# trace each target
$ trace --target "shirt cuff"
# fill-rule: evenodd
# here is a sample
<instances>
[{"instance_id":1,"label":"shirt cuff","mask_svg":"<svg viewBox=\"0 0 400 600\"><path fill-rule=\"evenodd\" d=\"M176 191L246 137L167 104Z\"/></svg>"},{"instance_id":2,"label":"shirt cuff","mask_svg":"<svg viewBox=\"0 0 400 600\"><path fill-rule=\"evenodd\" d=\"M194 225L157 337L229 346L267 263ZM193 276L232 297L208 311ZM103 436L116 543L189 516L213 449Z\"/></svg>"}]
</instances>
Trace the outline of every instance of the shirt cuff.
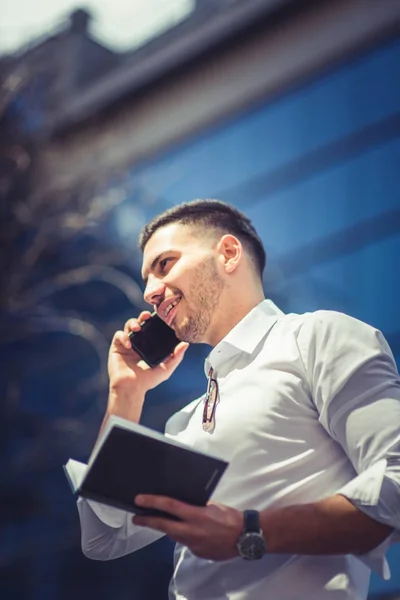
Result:
<instances>
[{"instance_id":1,"label":"shirt cuff","mask_svg":"<svg viewBox=\"0 0 400 600\"><path fill-rule=\"evenodd\" d=\"M104 524L109 526L113 528L120 528L125 524L126 520L127 512L121 509L113 508L92 500L88 500L83 498L78 498L78 509L80 504L84 503L90 506L90 507L96 515Z\"/></svg>"},{"instance_id":2,"label":"shirt cuff","mask_svg":"<svg viewBox=\"0 0 400 600\"><path fill-rule=\"evenodd\" d=\"M365 471L343 486L337 493L344 496L362 511L372 518L376 517L379 521L379 509L378 504L387 467L387 459L381 459ZM381 544L366 554L356 556L356 558L380 575L385 580L390 579L391 575L389 565L386 559L386 554L389 547L399 539L399 532L394 530ZM368 510L368 507L375 507L374 510Z\"/></svg>"},{"instance_id":3,"label":"shirt cuff","mask_svg":"<svg viewBox=\"0 0 400 600\"><path fill-rule=\"evenodd\" d=\"M350 501L356 505L365 506L373 506L377 505L379 500L383 481L387 466L387 459L381 459L373 465L343 486L337 493L347 497Z\"/></svg>"}]
</instances>

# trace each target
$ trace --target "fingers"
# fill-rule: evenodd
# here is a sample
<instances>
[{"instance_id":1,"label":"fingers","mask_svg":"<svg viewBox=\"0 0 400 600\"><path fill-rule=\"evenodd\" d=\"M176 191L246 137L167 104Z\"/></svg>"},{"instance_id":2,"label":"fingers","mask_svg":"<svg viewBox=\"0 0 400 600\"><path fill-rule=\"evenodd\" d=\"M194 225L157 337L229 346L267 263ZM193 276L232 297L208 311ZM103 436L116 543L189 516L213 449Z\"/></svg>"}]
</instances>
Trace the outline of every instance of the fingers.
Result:
<instances>
[{"instance_id":1,"label":"fingers","mask_svg":"<svg viewBox=\"0 0 400 600\"><path fill-rule=\"evenodd\" d=\"M120 348L128 349L132 349L132 347L131 342L128 335L125 331L117 331L114 335L111 346L111 348L113 347L117 349L122 349Z\"/></svg>"},{"instance_id":2,"label":"fingers","mask_svg":"<svg viewBox=\"0 0 400 600\"><path fill-rule=\"evenodd\" d=\"M185 540L188 533L188 524L171 519L153 516L135 515L132 519L133 524L138 526L150 528L161 532L165 534L176 542L184 543Z\"/></svg>"},{"instance_id":3,"label":"fingers","mask_svg":"<svg viewBox=\"0 0 400 600\"><path fill-rule=\"evenodd\" d=\"M127 349L132 349L132 345L129 337L129 333L133 331L139 331L141 328L141 323L142 323L151 317L151 313L148 311L142 311L138 317L139 318L131 318L125 323L123 332L118 331L114 336L113 342L120 344Z\"/></svg>"},{"instance_id":4,"label":"fingers","mask_svg":"<svg viewBox=\"0 0 400 600\"><path fill-rule=\"evenodd\" d=\"M163 532L175 539L179 538L183 538L188 531L188 526L187 522L191 520L192 522L200 518L199 512L201 508L192 506L171 498L160 496L145 495L135 497L135 503L139 506L158 509L178 517L181 521L172 520L155 516L135 515L132 520L134 524L149 527Z\"/></svg>"},{"instance_id":5,"label":"fingers","mask_svg":"<svg viewBox=\"0 0 400 600\"><path fill-rule=\"evenodd\" d=\"M162 362L158 367L169 372L173 372L177 368L181 362L189 345L187 342L180 342L175 348L173 353Z\"/></svg>"},{"instance_id":6,"label":"fingers","mask_svg":"<svg viewBox=\"0 0 400 600\"><path fill-rule=\"evenodd\" d=\"M177 361L177 366L181 361L186 351L189 346L189 343L185 342L180 342L175 348L173 352L164 362L167 366L169 363L173 363Z\"/></svg>"},{"instance_id":7,"label":"fingers","mask_svg":"<svg viewBox=\"0 0 400 600\"><path fill-rule=\"evenodd\" d=\"M158 495L139 495L135 497L135 504L141 507L152 508L166 512L175 516L182 520L186 520L194 517L199 512L199 508L169 497Z\"/></svg>"},{"instance_id":8,"label":"fingers","mask_svg":"<svg viewBox=\"0 0 400 600\"><path fill-rule=\"evenodd\" d=\"M189 346L189 344L190 343L181 341L175 348L173 354L170 356L174 357L182 355L183 356Z\"/></svg>"},{"instance_id":9,"label":"fingers","mask_svg":"<svg viewBox=\"0 0 400 600\"><path fill-rule=\"evenodd\" d=\"M140 329L140 323L142 323L150 318L152 314L148 311L142 311L138 317L139 318L131 318L127 320L124 326L124 331L127 335L128 334L132 331L139 331Z\"/></svg>"}]
</instances>

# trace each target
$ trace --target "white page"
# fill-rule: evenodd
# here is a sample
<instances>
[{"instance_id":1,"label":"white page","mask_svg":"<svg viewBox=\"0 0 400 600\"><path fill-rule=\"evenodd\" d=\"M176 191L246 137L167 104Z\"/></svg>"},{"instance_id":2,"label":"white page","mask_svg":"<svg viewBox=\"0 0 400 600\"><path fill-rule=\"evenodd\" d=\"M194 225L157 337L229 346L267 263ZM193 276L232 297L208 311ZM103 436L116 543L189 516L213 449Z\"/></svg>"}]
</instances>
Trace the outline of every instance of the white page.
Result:
<instances>
[{"instance_id":1,"label":"white page","mask_svg":"<svg viewBox=\"0 0 400 600\"><path fill-rule=\"evenodd\" d=\"M71 459L70 458L65 466L65 468L75 491L79 488L83 480L87 470L87 465L78 461Z\"/></svg>"}]
</instances>

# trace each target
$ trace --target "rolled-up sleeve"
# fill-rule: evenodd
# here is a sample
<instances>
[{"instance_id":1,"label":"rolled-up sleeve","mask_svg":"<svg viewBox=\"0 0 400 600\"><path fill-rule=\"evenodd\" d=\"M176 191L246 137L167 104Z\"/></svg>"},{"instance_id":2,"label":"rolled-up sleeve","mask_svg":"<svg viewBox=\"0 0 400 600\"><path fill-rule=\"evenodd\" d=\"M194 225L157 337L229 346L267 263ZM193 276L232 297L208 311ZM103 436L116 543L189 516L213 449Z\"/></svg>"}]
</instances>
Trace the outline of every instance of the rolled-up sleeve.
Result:
<instances>
[{"instance_id":1,"label":"rolled-up sleeve","mask_svg":"<svg viewBox=\"0 0 400 600\"><path fill-rule=\"evenodd\" d=\"M81 541L83 553L89 558L97 560L108 560L120 557L135 551L161 538L164 534L151 529L133 525L131 513L109 507L96 502L80 498L77 503L81 526Z\"/></svg>"},{"instance_id":2,"label":"rolled-up sleeve","mask_svg":"<svg viewBox=\"0 0 400 600\"><path fill-rule=\"evenodd\" d=\"M382 333L366 324L343 314L330 311L319 311L309 316L299 336L299 343L312 393L321 423L331 436L345 451L358 475L336 492L344 495L356 506L372 518L393 528L393 533L377 548L360 559L386 578L389 574L384 556L389 545L400 538L400 380L392 353Z\"/></svg>"}]
</instances>

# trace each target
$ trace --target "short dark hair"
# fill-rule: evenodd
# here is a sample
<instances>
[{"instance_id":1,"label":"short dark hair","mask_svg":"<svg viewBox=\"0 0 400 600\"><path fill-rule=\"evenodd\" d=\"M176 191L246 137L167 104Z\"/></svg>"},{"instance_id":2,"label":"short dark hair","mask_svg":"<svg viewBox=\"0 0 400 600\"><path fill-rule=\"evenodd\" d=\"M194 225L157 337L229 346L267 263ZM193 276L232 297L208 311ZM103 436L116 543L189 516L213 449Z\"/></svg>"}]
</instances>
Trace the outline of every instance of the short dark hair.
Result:
<instances>
[{"instance_id":1,"label":"short dark hair","mask_svg":"<svg viewBox=\"0 0 400 600\"><path fill-rule=\"evenodd\" d=\"M160 228L176 222L185 225L200 226L227 234L235 235L242 243L251 256L261 279L266 261L266 254L261 240L251 222L243 213L231 205L216 199L198 199L175 206L154 217L142 230L139 236L139 247L143 251L151 236Z\"/></svg>"}]
</instances>

